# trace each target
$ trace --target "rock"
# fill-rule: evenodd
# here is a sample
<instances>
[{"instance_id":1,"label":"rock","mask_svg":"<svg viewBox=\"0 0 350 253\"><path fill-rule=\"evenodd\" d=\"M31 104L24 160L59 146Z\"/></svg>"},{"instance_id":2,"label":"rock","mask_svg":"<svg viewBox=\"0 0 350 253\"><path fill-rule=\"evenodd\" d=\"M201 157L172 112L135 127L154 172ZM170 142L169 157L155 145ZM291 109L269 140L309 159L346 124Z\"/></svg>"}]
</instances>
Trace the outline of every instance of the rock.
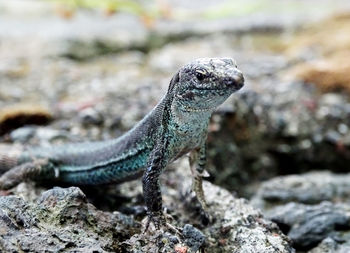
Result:
<instances>
[{"instance_id":1,"label":"rock","mask_svg":"<svg viewBox=\"0 0 350 253\"><path fill-rule=\"evenodd\" d=\"M307 252L310 253L345 253L350 252L350 245L348 241L347 243L337 242L337 241L333 239L328 237L329 238L324 239L318 246Z\"/></svg>"},{"instance_id":2,"label":"rock","mask_svg":"<svg viewBox=\"0 0 350 253\"><path fill-rule=\"evenodd\" d=\"M83 125L100 125L102 124L104 120L103 115L92 108L86 108L79 113L79 116L80 120Z\"/></svg>"},{"instance_id":3,"label":"rock","mask_svg":"<svg viewBox=\"0 0 350 253\"><path fill-rule=\"evenodd\" d=\"M195 252L201 247L205 240L205 237L202 232L191 225L190 224L186 224L183 229L183 232L182 232L185 239L185 243L191 248L191 250Z\"/></svg>"},{"instance_id":4,"label":"rock","mask_svg":"<svg viewBox=\"0 0 350 253\"><path fill-rule=\"evenodd\" d=\"M205 194L210 210L210 214L213 218L213 222L204 226L199 204L188 192L191 186L191 184L187 161L183 159L178 163L174 164L162 177L161 181L165 183L163 191L163 197L164 205L171 216L172 225L178 227L183 227L182 234L184 236L178 237L178 241L169 239L169 237L160 231L153 232L152 236L147 238L142 234L135 234L130 239L125 242L128 251L141 252L157 252L161 250L165 252L192 252L199 247L208 252L294 252L294 250L289 244L288 238L283 235L275 224L263 218L260 212L248 205L247 201L243 199L236 199L227 191L208 182L204 182L204 188ZM159 242L158 246L148 242L155 241Z\"/></svg>"},{"instance_id":5,"label":"rock","mask_svg":"<svg viewBox=\"0 0 350 253\"><path fill-rule=\"evenodd\" d=\"M15 141L22 142L26 142L35 135L35 130L37 130L33 127L22 127L15 130L14 130L10 133L10 137L12 141L17 142Z\"/></svg>"},{"instance_id":6,"label":"rock","mask_svg":"<svg viewBox=\"0 0 350 253\"><path fill-rule=\"evenodd\" d=\"M25 144L32 143L36 144L40 143L40 145L47 145L47 144L55 141L60 139L63 140L68 140L73 141L74 137L70 135L68 131L62 130L58 130L50 128L46 128L34 126L24 126L26 127L21 127L12 131L9 135L9 139L14 142L17 142Z\"/></svg>"},{"instance_id":7,"label":"rock","mask_svg":"<svg viewBox=\"0 0 350 253\"><path fill-rule=\"evenodd\" d=\"M263 218L262 214L251 206L246 200L236 198L229 192L208 182L204 182L204 189L209 208L209 213L213 218L211 224L203 223L203 215L198 203L189 191L191 187L190 172L187 161L183 159L178 163L174 164L167 172L162 175L163 188L163 199L169 223L179 229L182 235L169 231L155 230L152 223L147 233L143 233L146 220L144 209L139 206L142 202L142 190L141 183L136 181L123 184L117 188L100 186L97 190L92 187L86 187L87 196L77 187L62 188L55 187L46 191L42 188L34 187L34 184L22 183L9 191L0 192L4 196L0 197L0 229L0 250L5 252L22 251L36 252L45 249L50 252L64 251L63 252L94 250L98 252L184 252L191 253L202 249L208 252L272 252L294 252L287 237L283 235L275 224ZM112 203L102 206L106 211L100 211L87 201L92 198L96 203ZM115 198L118 194L124 194L124 200L119 195L119 201L111 202L110 197ZM132 206L142 211L130 211ZM125 214L115 210L126 210Z\"/></svg>"},{"instance_id":8,"label":"rock","mask_svg":"<svg viewBox=\"0 0 350 253\"><path fill-rule=\"evenodd\" d=\"M295 251L289 246L288 239L281 234L275 224L269 221L264 219L261 213L248 205L247 201L243 199L236 199L230 194L224 190L206 183L205 186L207 199L214 213L213 217L218 220L213 225L206 228L203 231L209 243L208 252L217 252L216 246L212 245L211 243L215 242L222 248L224 252L293 252Z\"/></svg>"},{"instance_id":9,"label":"rock","mask_svg":"<svg viewBox=\"0 0 350 253\"><path fill-rule=\"evenodd\" d=\"M298 175L282 176L274 178L265 182L260 186L256 195L252 198L251 202L255 207L259 207L268 218L277 223L280 228L292 241L294 247L298 250L312 250L309 252L346 252L350 244L350 207L349 203L350 183L350 174L336 174L325 171L320 172L316 171Z\"/></svg>"},{"instance_id":10,"label":"rock","mask_svg":"<svg viewBox=\"0 0 350 253\"><path fill-rule=\"evenodd\" d=\"M288 234L288 236L292 241L294 248L302 250L307 250L315 246L327 237L333 237L336 241L339 236L338 232L343 233L343 231L349 231L350 227L350 205L346 204L333 204L329 202L323 202L319 204L311 206L302 204L292 203L277 207L269 211L267 214L270 219L278 224L283 231Z\"/></svg>"},{"instance_id":11,"label":"rock","mask_svg":"<svg viewBox=\"0 0 350 253\"><path fill-rule=\"evenodd\" d=\"M173 217L180 217L180 224L191 224L195 229L188 225L184 225L184 231L194 231L189 234L196 234L195 238L198 246L201 240L197 239L205 237L204 250L210 252L295 252L290 246L287 238L280 232L275 224L263 218L262 214L257 210L251 207L245 199L237 199L231 193L224 189L205 181L203 187L207 202L210 208L209 213L213 218L213 222L205 225L198 203L192 194L187 193L191 187L190 174L187 161L184 159L174 164L170 170L164 178L166 178L167 185L165 193L163 197L165 205ZM200 231L194 232L198 229Z\"/></svg>"},{"instance_id":12,"label":"rock","mask_svg":"<svg viewBox=\"0 0 350 253\"><path fill-rule=\"evenodd\" d=\"M281 205L290 202L295 202L307 204L317 204L323 201L344 202L349 201L350 185L350 174L336 174L326 171L321 172L310 172L305 174L276 177L261 184L256 194L252 197L251 202L254 206L264 210L269 210L277 205Z\"/></svg>"},{"instance_id":13,"label":"rock","mask_svg":"<svg viewBox=\"0 0 350 253\"><path fill-rule=\"evenodd\" d=\"M204 187L211 214L215 221L207 226L203 226L198 210L196 202L191 199L181 203L181 198L176 191L167 190L163 196L164 201L170 212L173 217L180 217L174 221L177 226L185 221L191 221L197 228L192 225L186 224L183 229L182 232L184 238L180 237L177 245L175 240L170 240L168 236L159 231L154 233L150 239L141 234L136 234L125 242L128 251L137 252L157 252L161 250L165 252L171 252L175 249L179 252L194 252L200 247L209 252L274 252L295 252L293 248L289 245L288 238L283 235L275 224L269 221L264 219L260 213L247 204L246 200L242 199L235 199L230 193L223 189L206 182L205 181ZM186 181L176 183L190 186L189 182L184 179ZM161 244L150 244L149 241L157 241ZM203 245L204 237L206 242ZM172 210L172 206L177 208Z\"/></svg>"},{"instance_id":14,"label":"rock","mask_svg":"<svg viewBox=\"0 0 350 253\"><path fill-rule=\"evenodd\" d=\"M126 235L132 231L137 232L139 228L133 219L116 212L114 213L103 212L98 210L90 204L88 204L85 196L79 188L73 187L64 189L56 187L43 193L36 203L30 203L16 196L4 196L0 197L0 228L1 226L0 249L3 252L16 252L20 251L33 252L42 252L40 251L53 252L61 251L70 252L74 251L115 252L121 249L117 242L122 240Z\"/></svg>"},{"instance_id":15,"label":"rock","mask_svg":"<svg viewBox=\"0 0 350 253\"><path fill-rule=\"evenodd\" d=\"M332 253L336 251L337 245L336 241L335 241L331 238L328 237L322 241L319 245L310 251L308 252L311 253Z\"/></svg>"}]
</instances>

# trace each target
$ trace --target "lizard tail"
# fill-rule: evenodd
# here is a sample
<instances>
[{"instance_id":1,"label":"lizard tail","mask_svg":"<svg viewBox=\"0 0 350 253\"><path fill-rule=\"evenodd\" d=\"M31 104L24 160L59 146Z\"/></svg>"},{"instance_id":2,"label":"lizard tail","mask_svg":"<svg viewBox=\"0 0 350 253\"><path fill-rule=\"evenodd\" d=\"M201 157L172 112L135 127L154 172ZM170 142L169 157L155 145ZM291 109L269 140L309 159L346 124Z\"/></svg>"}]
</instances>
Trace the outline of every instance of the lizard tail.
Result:
<instances>
[{"instance_id":1,"label":"lizard tail","mask_svg":"<svg viewBox=\"0 0 350 253\"><path fill-rule=\"evenodd\" d=\"M14 145L0 144L0 175L1 175L10 169L18 165L19 165L20 155L22 154L23 148L23 147L16 145Z\"/></svg>"}]
</instances>

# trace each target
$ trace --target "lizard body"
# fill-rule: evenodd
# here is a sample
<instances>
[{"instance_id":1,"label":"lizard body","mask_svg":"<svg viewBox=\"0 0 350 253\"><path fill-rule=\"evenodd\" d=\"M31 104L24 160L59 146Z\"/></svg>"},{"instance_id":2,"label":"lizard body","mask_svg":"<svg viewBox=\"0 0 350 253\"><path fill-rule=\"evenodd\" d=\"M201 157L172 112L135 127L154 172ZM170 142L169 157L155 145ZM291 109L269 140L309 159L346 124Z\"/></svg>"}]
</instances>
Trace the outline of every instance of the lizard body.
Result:
<instances>
[{"instance_id":1,"label":"lizard body","mask_svg":"<svg viewBox=\"0 0 350 253\"><path fill-rule=\"evenodd\" d=\"M144 196L150 219L158 226L164 224L162 213L162 202L159 181L159 176L167 165L185 153L191 152L190 161L195 193L204 210L206 208L201 179L204 172L205 160L205 145L209 120L212 112L232 94L243 86L244 80L243 76L232 59L226 58L202 58L194 61L184 66L175 74L170 83L167 93L151 112L133 128L119 138L100 142L92 142L54 146L47 148L30 148L10 154L0 153L0 171L6 171L0 178L0 189L9 189L25 179L37 180L42 179L56 180L77 185L94 185L127 181L143 175L143 186Z\"/></svg>"}]
</instances>

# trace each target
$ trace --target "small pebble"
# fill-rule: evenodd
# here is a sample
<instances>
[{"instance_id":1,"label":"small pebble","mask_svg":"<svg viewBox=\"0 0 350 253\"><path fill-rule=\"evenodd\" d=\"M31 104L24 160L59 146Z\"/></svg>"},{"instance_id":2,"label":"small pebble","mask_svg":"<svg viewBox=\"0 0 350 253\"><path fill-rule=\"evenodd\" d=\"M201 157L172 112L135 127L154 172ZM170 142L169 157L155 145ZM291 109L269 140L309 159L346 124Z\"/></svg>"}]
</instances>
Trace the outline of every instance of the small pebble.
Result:
<instances>
[{"instance_id":1,"label":"small pebble","mask_svg":"<svg viewBox=\"0 0 350 253\"><path fill-rule=\"evenodd\" d=\"M188 249L186 246L177 245L176 247L175 245L175 252L178 253L187 253Z\"/></svg>"},{"instance_id":2,"label":"small pebble","mask_svg":"<svg viewBox=\"0 0 350 253\"><path fill-rule=\"evenodd\" d=\"M198 229L189 224L186 224L183 229L183 235L185 239L185 243L190 247L192 251L196 252L203 244L205 240L205 237L203 233Z\"/></svg>"},{"instance_id":3,"label":"small pebble","mask_svg":"<svg viewBox=\"0 0 350 253\"><path fill-rule=\"evenodd\" d=\"M88 108L83 110L79 113L79 118L82 124L85 125L101 125L104 121L103 115L92 108Z\"/></svg>"}]
</instances>

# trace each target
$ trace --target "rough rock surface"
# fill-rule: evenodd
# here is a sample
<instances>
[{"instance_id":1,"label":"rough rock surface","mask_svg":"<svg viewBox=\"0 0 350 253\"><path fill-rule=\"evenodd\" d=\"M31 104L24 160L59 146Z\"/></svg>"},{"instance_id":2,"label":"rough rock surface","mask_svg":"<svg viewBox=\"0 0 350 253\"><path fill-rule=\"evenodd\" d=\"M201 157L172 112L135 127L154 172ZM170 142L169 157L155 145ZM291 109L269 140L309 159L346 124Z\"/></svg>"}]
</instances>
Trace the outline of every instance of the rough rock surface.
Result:
<instances>
[{"instance_id":1,"label":"rough rock surface","mask_svg":"<svg viewBox=\"0 0 350 253\"><path fill-rule=\"evenodd\" d=\"M234 15L219 19L213 19L200 15L189 15L183 19L158 20L152 29L147 30L136 16L120 13L107 18L100 13L80 11L70 20L65 20L55 15L46 15L56 11L50 4L33 0L23 6L19 5L13 8L7 6L9 1L1 1L0 34L2 41L0 48L0 107L21 102L33 102L49 108L55 120L50 125L55 129L64 130L85 140L106 139L120 135L141 119L159 100L166 90L171 77L180 66L195 58L206 57L228 56L236 59L239 67L245 75L246 84L241 96L237 94L224 105L213 120L209 144L209 161L214 165L210 171L216 184L251 195L243 186L280 174L296 173L312 169L333 168L344 171L349 160L350 133L349 128L349 99L343 94L332 94L320 95L308 85L284 80L285 73L301 61L281 52L286 32L313 17L314 8L307 9L303 1L287 0L297 10L285 13L270 11L269 7L276 8L276 3L253 7L257 1L242 1L231 9L245 12L245 8L256 10L247 15ZM219 3L208 1L199 8L196 1L169 1L175 13L178 7L187 6L196 13L209 10ZM317 12L328 13L331 8L344 10L349 1L313 0L318 5ZM301 60L318 58L313 51L300 49ZM34 3L40 5L36 10L28 7ZM35 140L29 139L26 144L38 144ZM318 36L316 41L328 41ZM28 43L23 43L33 32ZM6 136L0 136L1 140L8 140ZM72 59L86 59L83 62ZM303 16L302 10L309 14ZM218 1L223 4L228 1Z\"/></svg>"},{"instance_id":2,"label":"rough rock surface","mask_svg":"<svg viewBox=\"0 0 350 253\"><path fill-rule=\"evenodd\" d=\"M323 201L342 202L348 201L350 196L350 174L335 174L327 171L317 172L316 171L298 175L280 176L262 183L257 192L251 200L251 203L255 206L263 210L267 210L277 205L281 205L290 202L294 202L308 204L317 204Z\"/></svg>"},{"instance_id":3,"label":"rough rock surface","mask_svg":"<svg viewBox=\"0 0 350 253\"><path fill-rule=\"evenodd\" d=\"M350 240L350 205L348 204L350 193L350 174L336 174L325 171L316 171L304 174L277 177L262 183L257 192L252 199L251 204L256 207L260 208L267 217L278 224L279 228L291 239L293 247L299 250L310 250L310 253L321 252L348 252Z\"/></svg>"},{"instance_id":4,"label":"rough rock surface","mask_svg":"<svg viewBox=\"0 0 350 253\"><path fill-rule=\"evenodd\" d=\"M309 249L316 245L326 238L330 237L337 241L344 241L344 230L349 235L350 223L350 205L346 204L333 204L329 202L322 202L321 204L315 205L306 205L294 203L290 203L286 205L277 207L274 209L268 212L268 216L272 221L276 222L283 231L291 240L296 249Z\"/></svg>"},{"instance_id":5,"label":"rough rock surface","mask_svg":"<svg viewBox=\"0 0 350 253\"><path fill-rule=\"evenodd\" d=\"M54 188L45 192L34 202L28 202L17 196L4 196L0 197L0 211L1 215L0 226L1 230L0 241L1 252L76 252L115 252L121 249L118 242L132 234L140 231L140 225L132 218L116 212L112 213L99 211L95 207L88 203L86 197L80 189L75 187L68 188Z\"/></svg>"},{"instance_id":6,"label":"rough rock surface","mask_svg":"<svg viewBox=\"0 0 350 253\"><path fill-rule=\"evenodd\" d=\"M118 212L100 211L90 204L82 191L78 187L62 188L58 187L42 192L42 188L35 187L31 184L23 183L9 192L2 192L2 194L16 194L0 197L0 249L4 252L13 252L20 251L39 252L44 249L50 252L145 252L171 252L185 250L189 252L195 252L200 249L211 252L294 252L286 236L281 233L275 224L263 218L260 212L253 208L243 199L236 199L227 191L208 182L204 184L205 191L213 220L209 225L205 225L199 207L192 194L188 192L191 184L189 178L188 171L183 164L177 164L177 169L170 169L167 176L162 178L165 182L164 193L164 203L170 216L169 221L181 231L182 235L173 232L156 231L152 227L148 233L142 233L146 220L144 212L130 211L139 209L136 203L141 191L140 183L136 181L120 185L120 193L127 192L124 198L128 199L128 203L114 203L116 209L130 210L125 213ZM109 192L105 192L102 201L108 199ZM40 188L42 193L35 192Z\"/></svg>"},{"instance_id":7,"label":"rough rock surface","mask_svg":"<svg viewBox=\"0 0 350 253\"><path fill-rule=\"evenodd\" d=\"M309 251L309 253L345 253L350 252L350 245L349 241L344 243L342 242L336 242L338 241L328 237L322 241L318 246Z\"/></svg>"}]
</instances>

